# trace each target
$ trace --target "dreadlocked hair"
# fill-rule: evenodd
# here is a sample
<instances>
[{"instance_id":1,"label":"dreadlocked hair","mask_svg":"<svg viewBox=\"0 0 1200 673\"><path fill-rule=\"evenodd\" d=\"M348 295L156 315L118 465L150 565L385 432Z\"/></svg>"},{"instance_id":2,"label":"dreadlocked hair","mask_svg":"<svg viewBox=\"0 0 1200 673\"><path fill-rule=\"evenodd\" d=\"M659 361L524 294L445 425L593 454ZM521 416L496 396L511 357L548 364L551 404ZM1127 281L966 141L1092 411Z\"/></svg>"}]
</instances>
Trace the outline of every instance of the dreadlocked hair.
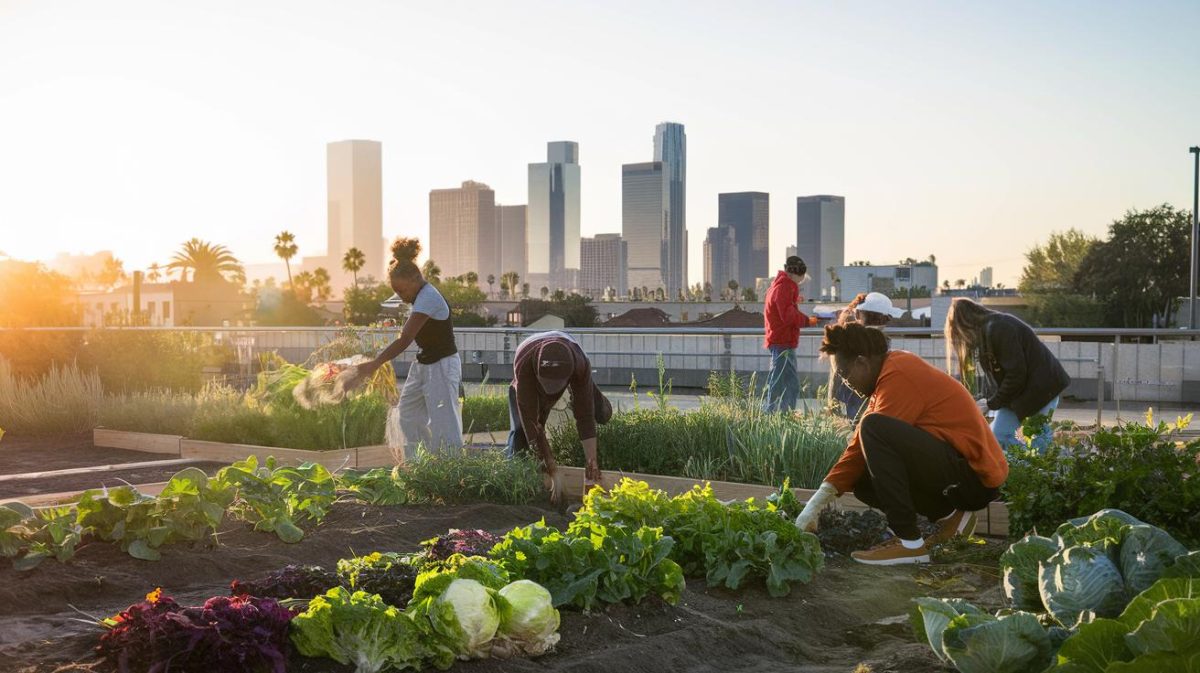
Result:
<instances>
[{"instance_id":1,"label":"dreadlocked hair","mask_svg":"<svg viewBox=\"0 0 1200 673\"><path fill-rule=\"evenodd\" d=\"M845 324L827 325L824 330L823 340L820 347L820 352L832 356L840 356L854 358L860 356L872 357L886 354L889 349L889 341L881 330L868 327L856 322L850 322Z\"/></svg>"},{"instance_id":2,"label":"dreadlocked hair","mask_svg":"<svg viewBox=\"0 0 1200 673\"><path fill-rule=\"evenodd\" d=\"M839 316L838 324L846 324L857 321L855 312L857 308L866 298L866 293L859 293L853 298Z\"/></svg>"},{"instance_id":3,"label":"dreadlocked hair","mask_svg":"<svg viewBox=\"0 0 1200 673\"><path fill-rule=\"evenodd\" d=\"M415 261L421 249L420 239L413 238L397 237L390 246L392 257L388 266L388 274L390 279L404 278L415 279L421 276L420 270Z\"/></svg>"}]
</instances>

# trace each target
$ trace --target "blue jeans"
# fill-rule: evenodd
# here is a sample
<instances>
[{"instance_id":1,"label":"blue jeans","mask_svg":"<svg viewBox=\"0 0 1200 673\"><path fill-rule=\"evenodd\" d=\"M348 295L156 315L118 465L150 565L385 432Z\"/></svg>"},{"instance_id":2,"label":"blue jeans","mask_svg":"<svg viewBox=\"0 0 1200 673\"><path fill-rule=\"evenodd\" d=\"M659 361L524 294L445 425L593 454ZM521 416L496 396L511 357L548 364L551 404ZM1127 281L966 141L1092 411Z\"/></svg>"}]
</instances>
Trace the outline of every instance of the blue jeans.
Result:
<instances>
[{"instance_id":1,"label":"blue jeans","mask_svg":"<svg viewBox=\"0 0 1200 673\"><path fill-rule=\"evenodd\" d=\"M845 417L851 420L857 420L861 412L867 401L849 388L840 377L835 376L833 384L833 399L845 405Z\"/></svg>"},{"instance_id":2,"label":"blue jeans","mask_svg":"<svg viewBox=\"0 0 1200 673\"><path fill-rule=\"evenodd\" d=\"M510 431L505 450L505 458L513 458L518 451L525 452L529 450L529 443L520 420L517 404L515 388L510 385L508 389L508 404L510 416Z\"/></svg>"},{"instance_id":3,"label":"blue jeans","mask_svg":"<svg viewBox=\"0 0 1200 673\"><path fill-rule=\"evenodd\" d=\"M995 417L991 424L991 428L1002 448L1025 446L1018 439L1016 435L1022 424L1015 412L1008 408L1003 408L996 411ZM1043 453L1050 445L1053 438L1052 426L1047 422L1036 436L1032 438L1030 446L1039 453ZM1034 415L1043 415L1052 416L1060 401L1059 396L1054 399Z\"/></svg>"},{"instance_id":4,"label":"blue jeans","mask_svg":"<svg viewBox=\"0 0 1200 673\"><path fill-rule=\"evenodd\" d=\"M796 406L800 388L800 384L796 361L796 349L773 345L769 347L772 357L771 367L767 381L767 392L764 408L766 412L792 411Z\"/></svg>"}]
</instances>

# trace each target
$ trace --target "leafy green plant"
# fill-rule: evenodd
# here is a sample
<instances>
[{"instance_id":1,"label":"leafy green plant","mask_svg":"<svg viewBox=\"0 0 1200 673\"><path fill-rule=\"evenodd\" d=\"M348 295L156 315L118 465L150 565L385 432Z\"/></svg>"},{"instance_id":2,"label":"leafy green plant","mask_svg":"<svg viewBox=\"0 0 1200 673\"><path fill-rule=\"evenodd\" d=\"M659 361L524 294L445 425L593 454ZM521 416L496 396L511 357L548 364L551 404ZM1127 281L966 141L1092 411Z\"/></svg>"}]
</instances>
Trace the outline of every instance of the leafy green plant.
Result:
<instances>
[{"instance_id":1,"label":"leafy green plant","mask_svg":"<svg viewBox=\"0 0 1200 673\"><path fill-rule=\"evenodd\" d=\"M789 594L791 581L808 582L823 565L823 557L816 536L798 529L782 516L774 502L760 507L753 501L723 503L717 500L709 486L695 488L671 499L660 491L650 489L646 483L624 479L608 493L596 488L585 497L583 506L569 530L595 522L605 525L619 524L630 527L644 526L661 527L664 534L676 540L671 555L687 576L705 576L708 585L739 589L750 578L764 581L772 597Z\"/></svg>"},{"instance_id":2,"label":"leafy green plant","mask_svg":"<svg viewBox=\"0 0 1200 673\"><path fill-rule=\"evenodd\" d=\"M479 392L462 397L462 426L464 434L480 432L487 432L508 431L510 422L507 390L484 387Z\"/></svg>"},{"instance_id":3,"label":"leafy green plant","mask_svg":"<svg viewBox=\"0 0 1200 673\"><path fill-rule=\"evenodd\" d=\"M419 449L415 458L407 462L399 471L412 502L453 503L482 501L503 504L527 504L542 497L544 489L537 464L532 458L522 456L507 460L499 450L461 448L432 453Z\"/></svg>"},{"instance_id":4,"label":"leafy green plant","mask_svg":"<svg viewBox=\"0 0 1200 673\"><path fill-rule=\"evenodd\" d=\"M1122 510L1144 521L1151 521L1188 546L1200 545L1200 479L1196 477L1200 458L1200 440L1179 444L1179 431L1187 425L1188 418L1169 425L1160 421L1155 426L1129 422L1114 428L1101 428L1086 436L1062 437L1042 455L1031 451L1019 451L1009 456L1010 471L1003 492L1010 516L1010 530L1015 536L1035 531L1044 535L1055 529L1059 522L1106 508Z\"/></svg>"},{"instance_id":5,"label":"leafy green plant","mask_svg":"<svg viewBox=\"0 0 1200 673\"><path fill-rule=\"evenodd\" d=\"M412 597L419 569L400 554L375 552L367 555L337 561L337 572L344 586L354 591L362 591L378 595L387 603L402 608L407 605Z\"/></svg>"},{"instance_id":6,"label":"leafy green plant","mask_svg":"<svg viewBox=\"0 0 1200 673\"><path fill-rule=\"evenodd\" d=\"M423 643L424 631L413 619L396 607L387 604L377 596L360 591L352 592L342 587L336 587L310 601L307 610L293 618L291 640L301 654L310 657L326 657L346 665L354 665L356 673L375 673L386 670L421 669L429 654Z\"/></svg>"},{"instance_id":7,"label":"leafy green plant","mask_svg":"<svg viewBox=\"0 0 1200 673\"><path fill-rule=\"evenodd\" d=\"M674 540L662 535L661 529L647 527L633 528L620 524L604 525L597 522L574 524L565 533L546 525L544 521L510 531L492 551L491 556L512 576L532 580L545 587L552 594L554 606L572 605L587 611L599 603L639 602L648 596L655 595L672 604L678 601L684 586L684 575L679 565L669 557Z\"/></svg>"},{"instance_id":8,"label":"leafy green plant","mask_svg":"<svg viewBox=\"0 0 1200 673\"><path fill-rule=\"evenodd\" d=\"M106 396L99 409L98 422L101 427L137 432L185 436L189 434L198 403L197 395L160 390Z\"/></svg>"},{"instance_id":9,"label":"leafy green plant","mask_svg":"<svg viewBox=\"0 0 1200 673\"><path fill-rule=\"evenodd\" d=\"M254 525L255 529L274 532L285 542L294 543L303 538L303 532L295 522L299 515L317 523L324 517L336 499L336 489L333 475L318 463L305 463L297 467L279 466L272 456L260 467L256 456L252 456L221 469L214 480L236 490L237 496L233 509L240 517Z\"/></svg>"},{"instance_id":10,"label":"leafy green plant","mask_svg":"<svg viewBox=\"0 0 1200 673\"><path fill-rule=\"evenodd\" d=\"M0 556L11 558L14 569L20 571L33 569L45 559L53 557L61 562L71 560L82 533L73 510L68 507L56 507L35 511L22 503L14 502L0 506Z\"/></svg>"},{"instance_id":11,"label":"leafy green plant","mask_svg":"<svg viewBox=\"0 0 1200 673\"><path fill-rule=\"evenodd\" d=\"M363 473L349 470L338 473L335 478L338 488L347 492L352 498L371 505L398 505L407 504L410 498L400 466L390 468L378 467Z\"/></svg>"},{"instance_id":12,"label":"leafy green plant","mask_svg":"<svg viewBox=\"0 0 1200 673\"><path fill-rule=\"evenodd\" d=\"M951 664L963 673L1026 673L1030 671L1041 671L1052 663L1057 640L1061 640L1061 632L1048 632L1033 614L1017 612L1001 616L993 616L960 599L917 598L912 622L918 638L926 641L941 660Z\"/></svg>"},{"instance_id":13,"label":"leafy green plant","mask_svg":"<svg viewBox=\"0 0 1200 673\"><path fill-rule=\"evenodd\" d=\"M158 548L169 542L196 541L214 537L234 496L233 490L219 479L211 479L199 468L186 468L173 476L158 497L142 494L129 485L105 490L90 490L83 493L76 505L77 523L85 531L102 540L117 543L122 550L141 560L158 560L161 556Z\"/></svg>"}]
</instances>

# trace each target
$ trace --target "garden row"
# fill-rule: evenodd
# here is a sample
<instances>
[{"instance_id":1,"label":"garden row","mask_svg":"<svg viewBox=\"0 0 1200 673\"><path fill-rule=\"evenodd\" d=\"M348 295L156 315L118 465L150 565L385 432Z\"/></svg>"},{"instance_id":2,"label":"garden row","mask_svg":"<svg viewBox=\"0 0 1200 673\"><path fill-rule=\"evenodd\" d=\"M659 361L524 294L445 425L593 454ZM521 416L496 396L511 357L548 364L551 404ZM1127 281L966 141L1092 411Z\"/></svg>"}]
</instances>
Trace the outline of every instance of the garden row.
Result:
<instances>
[{"instance_id":1,"label":"garden row","mask_svg":"<svg viewBox=\"0 0 1200 673\"><path fill-rule=\"evenodd\" d=\"M709 585L737 590L752 582L765 584L772 596L786 595L794 582L809 582L824 564L817 537L797 530L780 512L791 491L767 502L719 502L707 488L672 497L627 479L608 492L592 491L573 520L562 531L541 522L513 529L499 539L483 531L454 531L426 543L420 553L378 552L338 562L336 570L291 566L250 581L233 581L232 596L217 596L196 607L182 607L157 591L115 616L104 620L99 652L121 670L157 670L169 662L172 670L282 670L291 648L306 656L328 657L364 672L433 666L444 669L457 659L540 655L556 644L559 607L590 611L614 603L639 603L648 598L677 604L688 577L704 577ZM390 503L391 498L378 473L353 479L356 496ZM179 479L204 491L208 486L181 472ZM327 482L318 473L308 488Z\"/></svg>"}]
</instances>

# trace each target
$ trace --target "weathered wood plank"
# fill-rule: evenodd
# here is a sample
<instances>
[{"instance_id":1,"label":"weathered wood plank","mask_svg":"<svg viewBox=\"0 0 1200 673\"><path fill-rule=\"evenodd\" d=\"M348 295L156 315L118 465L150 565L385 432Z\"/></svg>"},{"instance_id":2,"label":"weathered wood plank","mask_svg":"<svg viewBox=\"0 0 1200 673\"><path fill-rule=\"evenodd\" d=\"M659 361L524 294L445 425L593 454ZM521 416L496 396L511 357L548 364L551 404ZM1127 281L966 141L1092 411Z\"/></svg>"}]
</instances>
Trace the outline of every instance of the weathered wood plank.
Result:
<instances>
[{"instance_id":1,"label":"weathered wood plank","mask_svg":"<svg viewBox=\"0 0 1200 673\"><path fill-rule=\"evenodd\" d=\"M98 447L113 448L179 456L182 436L149 433L133 432L103 428L95 428L93 432L93 444Z\"/></svg>"}]
</instances>

